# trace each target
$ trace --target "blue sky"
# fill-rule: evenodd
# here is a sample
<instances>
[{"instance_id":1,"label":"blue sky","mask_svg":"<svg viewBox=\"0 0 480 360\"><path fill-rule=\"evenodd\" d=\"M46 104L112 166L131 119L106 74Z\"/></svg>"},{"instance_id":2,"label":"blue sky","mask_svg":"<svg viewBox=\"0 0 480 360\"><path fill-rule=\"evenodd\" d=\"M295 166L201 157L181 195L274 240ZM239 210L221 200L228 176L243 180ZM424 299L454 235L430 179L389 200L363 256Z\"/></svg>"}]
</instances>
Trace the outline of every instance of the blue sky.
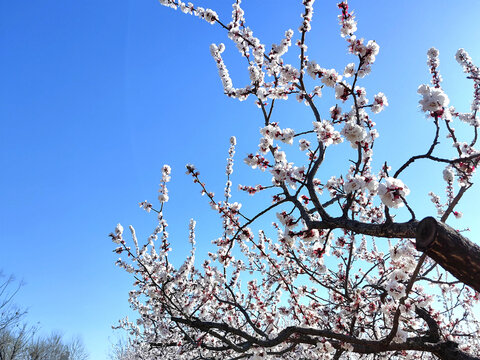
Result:
<instances>
[{"instance_id":1,"label":"blue sky","mask_svg":"<svg viewBox=\"0 0 480 360\"><path fill-rule=\"evenodd\" d=\"M179 262L189 248L187 237L189 218L197 219L199 251L207 251L219 222L198 189L184 173L185 163L194 163L213 191L221 192L229 136L236 135L238 142L234 183L252 184L252 173L241 161L247 152L256 151L262 115L251 101L241 103L223 96L215 64L209 53L209 43L226 42L225 60L236 86L244 86L248 76L242 60L222 30L205 22L161 6L155 1L72 0L16 1L0 0L0 165L2 169L0 180L0 269L26 282L17 299L18 304L29 308L28 321L41 324L43 331L59 330L67 337L79 335L94 359L105 359L110 345L117 335L109 327L129 312L127 298L132 280L114 265L113 246L107 236L117 223L133 224L140 236L148 234L155 224L155 217L137 208L138 201L155 199L162 165L167 162L173 169L170 197L166 213L170 226L171 239ZM358 36L376 40L380 45L380 52L371 75L362 82L370 95L383 90L391 105L375 119L380 133L376 156L379 163L389 157L395 169L412 153L424 151L431 136L431 124L418 109L417 86L429 81L425 52L433 45L440 50L440 69L444 78L443 85L453 104L461 111L469 111L472 83L466 80L453 55L459 47L464 47L479 65L480 59L477 18L480 2L470 0L454 6L452 1L352 1L349 6L358 14ZM347 54L344 40L340 38L335 2L317 1L309 42L309 55L324 67L341 69L354 59ZM300 1L282 0L243 0L247 18L255 34L267 45L279 42L287 28L297 29L300 23ZM421 164L402 178L412 190L411 201L419 210L419 217L435 214L426 194L431 190L441 191L443 185L434 181L432 174L441 175L441 168L430 169ZM307 110L293 99L278 105L275 120L286 126L304 129L312 122ZM459 228L471 226L470 238L478 237L476 206L480 198L478 189L472 189L460 208L465 214L463 220L451 223ZM217 10L222 19L228 19L231 11L229 0L197 2ZM254 208L260 206L255 200L239 194L239 199ZM326 109L335 104L331 94L324 97Z\"/></svg>"}]
</instances>

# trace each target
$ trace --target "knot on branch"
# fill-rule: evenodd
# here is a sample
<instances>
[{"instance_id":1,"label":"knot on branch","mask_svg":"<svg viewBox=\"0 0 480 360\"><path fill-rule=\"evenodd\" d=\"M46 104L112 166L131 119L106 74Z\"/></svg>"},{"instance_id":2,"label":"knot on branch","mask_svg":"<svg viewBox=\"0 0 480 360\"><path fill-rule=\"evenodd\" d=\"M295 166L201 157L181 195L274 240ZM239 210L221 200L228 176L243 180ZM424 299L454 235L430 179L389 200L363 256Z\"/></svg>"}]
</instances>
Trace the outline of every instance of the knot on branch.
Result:
<instances>
[{"instance_id":1,"label":"knot on branch","mask_svg":"<svg viewBox=\"0 0 480 360\"><path fill-rule=\"evenodd\" d=\"M437 228L438 228L436 219L432 217L426 217L418 224L416 234L416 247L418 251L426 252L435 240L437 237Z\"/></svg>"}]
</instances>

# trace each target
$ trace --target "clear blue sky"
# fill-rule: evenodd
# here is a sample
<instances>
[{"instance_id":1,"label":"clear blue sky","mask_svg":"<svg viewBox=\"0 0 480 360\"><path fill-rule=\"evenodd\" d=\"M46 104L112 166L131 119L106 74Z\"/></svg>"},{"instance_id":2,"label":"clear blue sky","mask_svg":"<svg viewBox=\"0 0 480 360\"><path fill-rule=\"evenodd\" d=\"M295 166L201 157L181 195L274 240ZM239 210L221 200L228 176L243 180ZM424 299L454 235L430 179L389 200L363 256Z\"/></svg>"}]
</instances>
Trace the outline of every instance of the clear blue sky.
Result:
<instances>
[{"instance_id":1,"label":"clear blue sky","mask_svg":"<svg viewBox=\"0 0 480 360\"><path fill-rule=\"evenodd\" d=\"M199 251L206 251L209 242L218 235L210 230L220 224L184 171L185 163L195 163L213 190L222 192L225 160L229 136L236 135L239 141L234 182L251 185L251 173L241 161L246 153L256 149L261 116L251 101L240 103L223 95L215 64L209 53L209 44L223 42L227 45L226 60L236 86L243 86L248 78L244 64L219 28L159 5L156 1L70 0L17 1L0 0L0 194L0 270L24 280L26 284L17 298L18 303L29 308L28 321L40 323L45 333L56 329L68 336L81 335L93 359L104 359L115 336L110 327L128 313L127 294L133 281L114 265L113 246L107 236L118 222L135 225L140 235L148 234L156 220L136 207L139 201L155 199L162 164L169 163L173 170L173 180L169 187L171 200L166 211L176 255L180 261L188 247L186 237L189 218L194 217L198 222ZM425 53L432 45L439 49L444 85L453 105L466 112L470 107L472 83L466 80L453 56L459 47L464 47L479 65L480 59L478 18L480 2L471 0L457 5L448 0L406 1L353 1L349 3L358 16L358 36L376 40L380 45L380 52L371 74L363 83L370 95L383 90L391 105L376 119L380 133L376 158L379 162L392 156L394 169L413 151L424 151L432 126L418 110L417 85L429 82ZM340 39L335 1L316 1L308 54L324 67L341 69L353 60L346 52L345 41ZM288 28L297 29L300 23L300 0L244 0L244 7L251 27L267 46L278 42ZM402 179L412 188L411 200L420 210L420 217L435 213L426 195L430 189L442 190L431 179L430 173L421 165ZM293 99L277 107L276 119L284 126L307 128L312 120L304 108ZM466 217L453 225L472 228L471 237L480 234L475 207L480 200L479 190L475 188L461 204ZM197 2L217 10L223 20L229 18L231 10L229 0ZM325 108L335 104L331 94L325 97ZM239 197L255 206L254 199Z\"/></svg>"}]
</instances>

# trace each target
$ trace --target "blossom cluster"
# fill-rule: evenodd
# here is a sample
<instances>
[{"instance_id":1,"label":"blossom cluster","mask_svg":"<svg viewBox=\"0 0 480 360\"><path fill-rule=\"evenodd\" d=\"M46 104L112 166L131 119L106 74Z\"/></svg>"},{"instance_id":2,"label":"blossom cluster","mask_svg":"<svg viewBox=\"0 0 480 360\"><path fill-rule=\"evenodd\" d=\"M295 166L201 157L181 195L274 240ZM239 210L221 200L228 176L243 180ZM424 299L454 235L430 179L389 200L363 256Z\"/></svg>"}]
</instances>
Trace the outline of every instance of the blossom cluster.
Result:
<instances>
[{"instance_id":1,"label":"blossom cluster","mask_svg":"<svg viewBox=\"0 0 480 360\"><path fill-rule=\"evenodd\" d=\"M159 0L160 4L171 8L176 10L178 8L184 13L194 15L205 20L206 21L211 24L214 24L218 17L217 13L209 8L205 9L201 7L195 8L191 2L187 3L180 0Z\"/></svg>"},{"instance_id":2,"label":"blossom cluster","mask_svg":"<svg viewBox=\"0 0 480 360\"><path fill-rule=\"evenodd\" d=\"M476 113L480 108L480 70L478 66L474 65L471 58L467 52L463 48L458 50L455 56L456 60L463 68L464 72L468 74L470 79L474 80L474 94L473 101L471 107L471 111Z\"/></svg>"},{"instance_id":3,"label":"blossom cluster","mask_svg":"<svg viewBox=\"0 0 480 360\"><path fill-rule=\"evenodd\" d=\"M329 121L324 120L321 122L313 122L313 127L319 141L320 141L326 146L343 142L343 140L339 132L335 130L333 126Z\"/></svg>"},{"instance_id":4,"label":"blossom cluster","mask_svg":"<svg viewBox=\"0 0 480 360\"><path fill-rule=\"evenodd\" d=\"M395 178L389 177L385 179L385 183L380 184L378 189L378 193L380 196L382 201L386 206L396 208L400 207L404 205L405 198L410 192L409 188L400 180Z\"/></svg>"},{"instance_id":5,"label":"blossom cluster","mask_svg":"<svg viewBox=\"0 0 480 360\"><path fill-rule=\"evenodd\" d=\"M448 96L444 93L442 89L438 88L433 88L424 84L420 85L417 91L422 97L419 103L423 111L426 112L432 113L432 116L437 115L442 115L445 107L449 105L449 100Z\"/></svg>"},{"instance_id":6,"label":"blossom cluster","mask_svg":"<svg viewBox=\"0 0 480 360\"><path fill-rule=\"evenodd\" d=\"M432 86L433 84L435 88L440 88L440 84L442 80L442 78L438 71L439 61L439 51L435 48L433 47L428 50L427 55L428 58L427 63L428 66L432 75L432 81L431 79Z\"/></svg>"},{"instance_id":7,"label":"blossom cluster","mask_svg":"<svg viewBox=\"0 0 480 360\"><path fill-rule=\"evenodd\" d=\"M164 165L162 169L162 177L161 181L162 181L160 185L158 199L161 203L168 202L169 198L168 194L168 190L166 186L166 183L170 181L171 177L170 178L171 170L171 169L169 165ZM143 206L146 207L150 207L147 205Z\"/></svg>"}]
</instances>

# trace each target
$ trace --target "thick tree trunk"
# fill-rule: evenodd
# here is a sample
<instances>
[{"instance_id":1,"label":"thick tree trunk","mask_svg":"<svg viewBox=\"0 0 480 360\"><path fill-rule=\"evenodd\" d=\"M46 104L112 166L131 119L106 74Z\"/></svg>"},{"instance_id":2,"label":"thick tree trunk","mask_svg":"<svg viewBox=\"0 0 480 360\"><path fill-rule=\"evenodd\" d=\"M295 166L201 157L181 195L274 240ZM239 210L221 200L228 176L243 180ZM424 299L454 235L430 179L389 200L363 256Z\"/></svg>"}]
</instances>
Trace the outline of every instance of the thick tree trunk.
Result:
<instances>
[{"instance_id":1,"label":"thick tree trunk","mask_svg":"<svg viewBox=\"0 0 480 360\"><path fill-rule=\"evenodd\" d=\"M445 224L438 221L432 217L427 217L418 224L416 236L416 244L417 250L425 252L431 258L462 282L471 287L478 292L480 292L480 247L461 235L459 232Z\"/></svg>"},{"instance_id":2,"label":"thick tree trunk","mask_svg":"<svg viewBox=\"0 0 480 360\"><path fill-rule=\"evenodd\" d=\"M458 348L458 344L451 342L446 342L442 344L441 349L437 352L434 353L439 359L444 360L479 360L479 358L465 353L459 350Z\"/></svg>"}]
</instances>

